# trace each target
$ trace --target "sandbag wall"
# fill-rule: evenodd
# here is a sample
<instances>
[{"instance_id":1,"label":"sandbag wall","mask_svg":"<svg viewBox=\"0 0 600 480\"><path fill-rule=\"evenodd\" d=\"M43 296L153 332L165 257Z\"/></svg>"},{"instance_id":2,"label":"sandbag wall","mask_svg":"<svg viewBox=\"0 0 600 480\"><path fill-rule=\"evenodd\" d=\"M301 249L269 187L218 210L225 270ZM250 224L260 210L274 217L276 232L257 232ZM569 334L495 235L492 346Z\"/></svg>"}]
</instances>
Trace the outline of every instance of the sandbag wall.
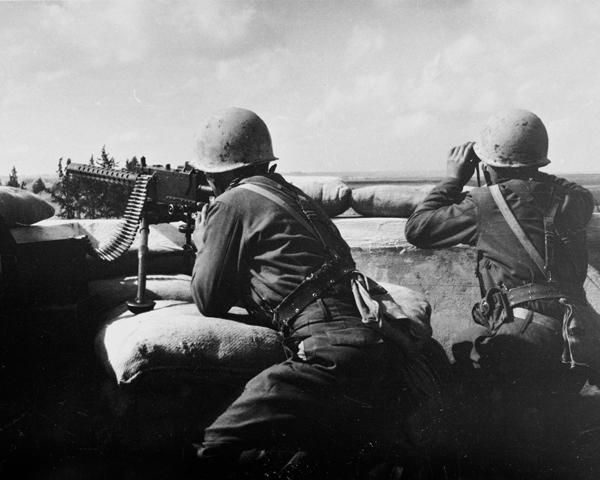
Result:
<instances>
[{"instance_id":1,"label":"sandbag wall","mask_svg":"<svg viewBox=\"0 0 600 480\"><path fill-rule=\"evenodd\" d=\"M287 176L288 181L302 190L309 196L323 207L324 211L331 217L336 217L345 213L356 214L366 217L393 217L408 218L418 205L435 185L434 183L382 184L352 188L339 177Z\"/></svg>"},{"instance_id":2,"label":"sandbag wall","mask_svg":"<svg viewBox=\"0 0 600 480\"><path fill-rule=\"evenodd\" d=\"M383 183L375 185L352 186L352 182L345 182L340 177L316 176L292 176L285 176L288 181L299 188L321 205L327 214L332 218L343 214L358 215L365 217L385 217L408 218L414 211L416 207L435 186L435 182L408 181L400 184L392 183ZM600 186L586 186L594 196L596 204L596 211L600 213ZM464 190L471 190L473 186L466 186Z\"/></svg>"}]
</instances>

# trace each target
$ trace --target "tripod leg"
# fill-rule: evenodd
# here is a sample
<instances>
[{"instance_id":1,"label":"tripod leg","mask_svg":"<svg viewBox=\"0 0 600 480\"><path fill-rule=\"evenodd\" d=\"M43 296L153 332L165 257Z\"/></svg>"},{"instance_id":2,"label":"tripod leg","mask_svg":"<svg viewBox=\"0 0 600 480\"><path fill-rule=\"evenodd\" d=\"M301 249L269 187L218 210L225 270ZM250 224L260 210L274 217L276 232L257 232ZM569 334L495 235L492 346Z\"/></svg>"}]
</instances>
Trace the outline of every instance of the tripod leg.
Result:
<instances>
[{"instance_id":1,"label":"tripod leg","mask_svg":"<svg viewBox=\"0 0 600 480\"><path fill-rule=\"evenodd\" d=\"M137 315L137 314L152 310L155 306L155 302L146 298L146 286L147 264L148 245L149 225L147 218L144 215L141 219L140 232L140 242L138 252L138 276L137 295L135 300L127 302L128 309L133 313Z\"/></svg>"}]
</instances>

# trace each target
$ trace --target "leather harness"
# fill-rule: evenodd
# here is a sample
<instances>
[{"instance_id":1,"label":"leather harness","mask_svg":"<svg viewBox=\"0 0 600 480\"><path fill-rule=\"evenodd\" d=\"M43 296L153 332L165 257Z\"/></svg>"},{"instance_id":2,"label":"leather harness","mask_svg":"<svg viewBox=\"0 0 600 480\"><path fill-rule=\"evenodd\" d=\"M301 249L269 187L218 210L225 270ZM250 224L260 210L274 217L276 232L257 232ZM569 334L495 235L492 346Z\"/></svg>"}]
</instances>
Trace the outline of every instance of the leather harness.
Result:
<instances>
[{"instance_id":1,"label":"leather harness","mask_svg":"<svg viewBox=\"0 0 600 480\"><path fill-rule=\"evenodd\" d=\"M322 296L325 291L342 280L347 275L355 271L354 265L348 267L348 264L322 236L314 224L314 219L318 218L315 212L311 210L306 199L299 198L291 198L291 193L280 186L274 187L270 185L243 183L236 188L243 188L263 196L269 199L284 209L311 233L315 238L319 239L330 256L330 260L325 263L314 273L306 277L302 283L297 287L278 305L274 308L269 308L267 304L260 305L262 309L271 316L275 327L284 332L289 331L289 323L309 305ZM300 206L304 216L297 212L282 198L274 192L278 192Z\"/></svg>"},{"instance_id":2,"label":"leather harness","mask_svg":"<svg viewBox=\"0 0 600 480\"><path fill-rule=\"evenodd\" d=\"M552 298L570 298L581 301L585 301L585 293L579 288L564 284L560 284L552 280L552 269L554 265L554 217L563 199L554 194L552 204L548 212L543 212L544 218L545 259L543 259L531 241L527 236L502 195L499 185L495 184L489 187L493 198L506 221L521 243L533 261L548 281L544 284L533 283L505 290L508 303L512 310L513 317L525 320L520 331L524 331L529 323L539 324L557 332L562 332L562 320L547 316L537 312L516 306L524 302Z\"/></svg>"}]
</instances>

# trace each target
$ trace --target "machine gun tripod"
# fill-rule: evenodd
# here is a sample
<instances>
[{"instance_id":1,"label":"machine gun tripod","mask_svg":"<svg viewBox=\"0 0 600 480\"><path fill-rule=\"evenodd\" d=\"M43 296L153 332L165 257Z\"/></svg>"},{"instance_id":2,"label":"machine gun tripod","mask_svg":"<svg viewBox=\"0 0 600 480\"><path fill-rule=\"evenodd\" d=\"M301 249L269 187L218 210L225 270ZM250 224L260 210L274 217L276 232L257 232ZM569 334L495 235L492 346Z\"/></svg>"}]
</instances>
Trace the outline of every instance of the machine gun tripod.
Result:
<instances>
[{"instance_id":1,"label":"machine gun tripod","mask_svg":"<svg viewBox=\"0 0 600 480\"><path fill-rule=\"evenodd\" d=\"M74 163L68 164L65 173L86 179L133 187L128 199L124 217L109 241L98 249L89 243L88 254L106 261L116 260L129 249L135 238L138 228L140 233L138 256L138 281L136 298L126 303L132 313L137 314L154 309L155 302L147 299L146 288L148 245L149 225L179 221L186 222L178 228L185 237L185 242L182 248L192 255L196 252L190 236L194 229L194 220L192 214L201 210L204 205L210 202L213 192L208 184L204 173L187 165L172 170L170 165L148 167L143 156L140 165L135 171L126 171Z\"/></svg>"}]
</instances>

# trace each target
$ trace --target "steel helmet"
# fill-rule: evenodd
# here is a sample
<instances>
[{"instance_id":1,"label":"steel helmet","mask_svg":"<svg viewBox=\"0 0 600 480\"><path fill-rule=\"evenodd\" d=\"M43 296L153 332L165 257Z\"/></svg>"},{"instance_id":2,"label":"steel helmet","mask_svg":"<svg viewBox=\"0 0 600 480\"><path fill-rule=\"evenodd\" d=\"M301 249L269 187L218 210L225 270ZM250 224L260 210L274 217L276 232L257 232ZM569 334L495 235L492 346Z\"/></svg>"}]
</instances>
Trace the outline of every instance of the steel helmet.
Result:
<instances>
[{"instance_id":1,"label":"steel helmet","mask_svg":"<svg viewBox=\"0 0 600 480\"><path fill-rule=\"evenodd\" d=\"M475 152L482 162L490 166L515 168L524 167L540 167L551 163L547 157L548 149L548 135L545 127L540 118L531 112L523 109L511 109L489 119L481 132L479 141L475 143L474 148Z\"/></svg>"},{"instance_id":2,"label":"steel helmet","mask_svg":"<svg viewBox=\"0 0 600 480\"><path fill-rule=\"evenodd\" d=\"M221 173L249 165L267 163L278 159L273 154L270 134L266 125L260 117L250 110L239 108L229 108L221 111L212 116L196 133L196 146L195 150L196 158L190 163L198 169L211 173Z\"/></svg>"}]
</instances>

